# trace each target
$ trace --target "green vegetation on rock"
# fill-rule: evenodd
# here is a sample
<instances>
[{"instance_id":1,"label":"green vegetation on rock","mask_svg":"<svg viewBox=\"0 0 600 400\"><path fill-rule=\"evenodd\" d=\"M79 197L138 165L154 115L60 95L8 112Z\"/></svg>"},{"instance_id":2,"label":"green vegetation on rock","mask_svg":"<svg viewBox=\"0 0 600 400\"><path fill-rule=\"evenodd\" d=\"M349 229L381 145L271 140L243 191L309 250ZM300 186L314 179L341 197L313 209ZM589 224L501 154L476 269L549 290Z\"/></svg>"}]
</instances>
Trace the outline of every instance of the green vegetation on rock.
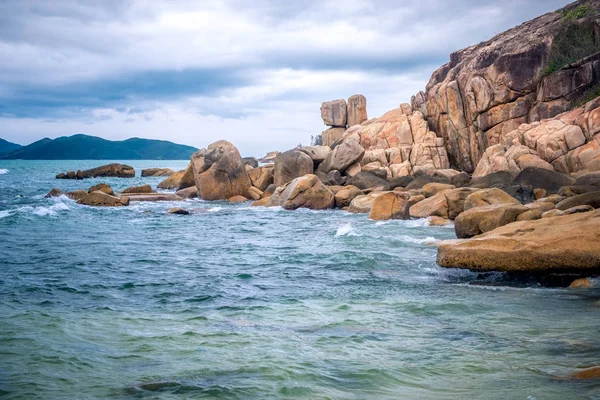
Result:
<instances>
[{"instance_id":1,"label":"green vegetation on rock","mask_svg":"<svg viewBox=\"0 0 600 400\"><path fill-rule=\"evenodd\" d=\"M543 71L542 75L547 76L563 68L568 65L593 54L600 51L600 45L595 39L593 22L589 21L577 21L566 17L553 40L549 55L548 66ZM568 13L569 15L577 9Z\"/></svg>"}]
</instances>

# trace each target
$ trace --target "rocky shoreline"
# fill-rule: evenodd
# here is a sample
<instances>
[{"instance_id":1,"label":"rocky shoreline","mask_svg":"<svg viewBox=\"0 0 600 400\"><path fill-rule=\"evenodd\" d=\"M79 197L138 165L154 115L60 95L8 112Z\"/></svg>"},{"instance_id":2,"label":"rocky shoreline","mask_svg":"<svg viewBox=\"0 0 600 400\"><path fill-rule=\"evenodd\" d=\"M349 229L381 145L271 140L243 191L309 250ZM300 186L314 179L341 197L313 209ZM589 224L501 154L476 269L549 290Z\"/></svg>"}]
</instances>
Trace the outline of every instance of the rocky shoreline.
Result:
<instances>
[{"instance_id":1,"label":"rocky shoreline","mask_svg":"<svg viewBox=\"0 0 600 400\"><path fill-rule=\"evenodd\" d=\"M428 218L431 225L454 224L457 239L440 244L437 262L443 267L536 274L569 273L574 277L599 275L600 268L600 99L600 0L578 1L561 10L541 16L479 44L451 54L449 62L434 72L425 90L416 94L411 100L377 118L367 119L367 99L361 94L322 103L320 112L327 129L321 133L321 145L299 147L282 153L271 152L261 159L243 158L234 144L220 140L193 154L185 171L154 169L142 172L142 176L166 176L156 189L177 191L173 194L156 193L151 189L132 188L116 195L101 189L67 193L83 205L124 206L132 201L172 201L198 197L205 200L253 201L253 206L344 210L353 213L365 213L373 220ZM131 167L113 164L90 170L59 174L56 178L79 179L95 176L131 177L135 174ZM574 31L595 43L590 49L578 48L580 42L561 50L567 33ZM577 50L574 62L556 66L556 52L568 52Z\"/></svg>"}]
</instances>

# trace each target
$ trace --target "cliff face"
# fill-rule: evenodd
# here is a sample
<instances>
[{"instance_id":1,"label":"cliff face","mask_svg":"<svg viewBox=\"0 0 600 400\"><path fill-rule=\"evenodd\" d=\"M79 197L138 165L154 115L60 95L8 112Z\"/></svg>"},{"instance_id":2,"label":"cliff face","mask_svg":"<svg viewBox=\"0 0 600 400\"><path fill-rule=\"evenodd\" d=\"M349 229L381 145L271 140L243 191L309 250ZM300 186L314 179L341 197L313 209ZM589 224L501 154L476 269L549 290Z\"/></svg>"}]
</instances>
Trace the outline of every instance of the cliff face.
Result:
<instances>
[{"instance_id":1,"label":"cliff face","mask_svg":"<svg viewBox=\"0 0 600 400\"><path fill-rule=\"evenodd\" d=\"M443 139L451 166L473 173L488 147L503 143L505 136L525 123L531 123L555 116L573 108L594 90L600 81L600 19L600 0L577 1L561 10L544 15L500 34L490 40L454 53L450 57L450 62L435 71L426 87L426 91L412 97L412 108L426 116L430 129Z\"/></svg>"}]
</instances>

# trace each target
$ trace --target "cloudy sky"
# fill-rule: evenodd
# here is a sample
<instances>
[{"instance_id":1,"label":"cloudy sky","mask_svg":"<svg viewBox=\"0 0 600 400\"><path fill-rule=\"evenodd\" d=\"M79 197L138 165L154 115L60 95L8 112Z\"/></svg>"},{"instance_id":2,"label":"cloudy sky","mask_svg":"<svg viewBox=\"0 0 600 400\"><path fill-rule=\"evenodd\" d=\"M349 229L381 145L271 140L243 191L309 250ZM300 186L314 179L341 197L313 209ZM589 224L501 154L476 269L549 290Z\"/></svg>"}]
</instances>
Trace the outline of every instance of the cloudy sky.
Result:
<instances>
[{"instance_id":1,"label":"cloudy sky","mask_svg":"<svg viewBox=\"0 0 600 400\"><path fill-rule=\"evenodd\" d=\"M0 137L23 145L42 138L84 133L115 140L133 137L156 138L203 147L220 138L234 142L244 155L261 155L270 150L284 150L310 141L310 136L324 130L319 111L321 102L361 93L367 97L369 117L375 117L409 100L411 95L423 89L432 72L447 61L450 52L487 39L500 32L543 13L555 10L570 2L563 0L370 0L293 0L214 1L210 0L0 0Z\"/></svg>"}]
</instances>

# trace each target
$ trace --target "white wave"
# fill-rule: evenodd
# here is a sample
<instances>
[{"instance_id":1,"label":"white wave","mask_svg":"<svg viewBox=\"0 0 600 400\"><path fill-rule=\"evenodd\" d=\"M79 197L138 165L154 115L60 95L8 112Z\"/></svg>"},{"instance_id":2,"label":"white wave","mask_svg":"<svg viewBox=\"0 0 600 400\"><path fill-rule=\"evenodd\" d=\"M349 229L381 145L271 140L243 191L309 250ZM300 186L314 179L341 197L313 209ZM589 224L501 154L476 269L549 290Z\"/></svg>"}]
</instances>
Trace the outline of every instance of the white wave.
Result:
<instances>
[{"instance_id":1,"label":"white wave","mask_svg":"<svg viewBox=\"0 0 600 400\"><path fill-rule=\"evenodd\" d=\"M9 216L11 215L10 211L6 210L2 210L1 212L0 210L0 218L4 218Z\"/></svg>"},{"instance_id":2,"label":"white wave","mask_svg":"<svg viewBox=\"0 0 600 400\"><path fill-rule=\"evenodd\" d=\"M440 242L441 241L432 237L421 238L417 238L405 235L401 235L403 236L400 236L400 240L407 243L418 244L424 244L428 245L432 244L436 244Z\"/></svg>"},{"instance_id":3,"label":"white wave","mask_svg":"<svg viewBox=\"0 0 600 400\"><path fill-rule=\"evenodd\" d=\"M207 210L209 212L217 212L222 210L224 208L220 207L214 207Z\"/></svg>"},{"instance_id":4,"label":"white wave","mask_svg":"<svg viewBox=\"0 0 600 400\"><path fill-rule=\"evenodd\" d=\"M409 228L424 227L428 227L429 225L429 219L427 218L424 218L420 219L408 220L404 221L404 225Z\"/></svg>"},{"instance_id":5,"label":"white wave","mask_svg":"<svg viewBox=\"0 0 600 400\"><path fill-rule=\"evenodd\" d=\"M6 174L10 171L7 169L0 169L0 175L2 174Z\"/></svg>"},{"instance_id":6,"label":"white wave","mask_svg":"<svg viewBox=\"0 0 600 400\"><path fill-rule=\"evenodd\" d=\"M382 226L385 225L389 223L389 221L379 221L374 225L378 226Z\"/></svg>"},{"instance_id":7,"label":"white wave","mask_svg":"<svg viewBox=\"0 0 600 400\"><path fill-rule=\"evenodd\" d=\"M65 211L70 209L66 204L62 203L57 203L53 205L46 207L42 206L38 207L25 206L18 209L19 212L30 213L35 215L40 216L56 215L58 211Z\"/></svg>"},{"instance_id":8,"label":"white wave","mask_svg":"<svg viewBox=\"0 0 600 400\"><path fill-rule=\"evenodd\" d=\"M335 235L336 237L343 236L362 236L354 230L354 229L350 223L346 223L337 228L336 234Z\"/></svg>"}]
</instances>

